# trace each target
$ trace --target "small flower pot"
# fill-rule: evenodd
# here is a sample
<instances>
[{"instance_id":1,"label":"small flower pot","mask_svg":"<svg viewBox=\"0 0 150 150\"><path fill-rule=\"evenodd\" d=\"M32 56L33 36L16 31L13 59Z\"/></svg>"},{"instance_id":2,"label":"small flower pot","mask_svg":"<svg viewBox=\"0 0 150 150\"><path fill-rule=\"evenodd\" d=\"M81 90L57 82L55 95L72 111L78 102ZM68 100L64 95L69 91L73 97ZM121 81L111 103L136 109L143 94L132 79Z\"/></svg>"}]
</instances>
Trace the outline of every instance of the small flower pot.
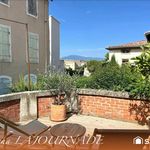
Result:
<instances>
[{"instance_id":1,"label":"small flower pot","mask_svg":"<svg viewBox=\"0 0 150 150\"><path fill-rule=\"evenodd\" d=\"M53 121L58 122L66 120L66 105L58 105L52 104L51 107L50 119Z\"/></svg>"}]
</instances>

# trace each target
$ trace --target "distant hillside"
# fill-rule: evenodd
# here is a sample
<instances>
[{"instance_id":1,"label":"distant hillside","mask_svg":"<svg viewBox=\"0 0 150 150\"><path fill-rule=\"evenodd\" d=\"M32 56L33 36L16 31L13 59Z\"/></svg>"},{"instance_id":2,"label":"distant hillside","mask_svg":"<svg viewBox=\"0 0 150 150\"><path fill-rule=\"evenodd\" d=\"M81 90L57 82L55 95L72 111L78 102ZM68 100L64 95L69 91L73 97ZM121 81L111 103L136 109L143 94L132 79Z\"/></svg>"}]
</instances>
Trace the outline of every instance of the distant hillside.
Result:
<instances>
[{"instance_id":1,"label":"distant hillside","mask_svg":"<svg viewBox=\"0 0 150 150\"><path fill-rule=\"evenodd\" d=\"M84 61L93 60L98 60L98 61L102 60L102 58L94 57L88 57L76 55L68 55L70 56L62 57L63 60L86 60Z\"/></svg>"}]
</instances>

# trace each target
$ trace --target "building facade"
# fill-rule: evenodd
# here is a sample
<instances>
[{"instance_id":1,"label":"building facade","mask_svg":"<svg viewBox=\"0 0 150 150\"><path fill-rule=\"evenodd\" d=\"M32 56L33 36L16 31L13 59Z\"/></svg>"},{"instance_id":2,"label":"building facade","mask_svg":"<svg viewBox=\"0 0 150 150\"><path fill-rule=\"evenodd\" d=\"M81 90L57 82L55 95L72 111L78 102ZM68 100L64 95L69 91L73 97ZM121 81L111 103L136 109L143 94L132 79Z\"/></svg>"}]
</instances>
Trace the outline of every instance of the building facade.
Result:
<instances>
[{"instance_id":1,"label":"building facade","mask_svg":"<svg viewBox=\"0 0 150 150\"><path fill-rule=\"evenodd\" d=\"M29 72L33 83L36 79L36 75L39 73L47 72L47 67L49 63L49 26L48 5L48 0L0 0L0 94L8 91L5 89L8 85L18 80L19 76L22 75L26 80Z\"/></svg>"},{"instance_id":2,"label":"building facade","mask_svg":"<svg viewBox=\"0 0 150 150\"><path fill-rule=\"evenodd\" d=\"M49 19L49 31L50 29L49 36L49 48L50 52L49 59L49 64L50 68L51 68L57 71L62 71L64 69L63 65L64 67L64 62L60 60L60 23L57 19L52 16L50 16Z\"/></svg>"},{"instance_id":3,"label":"building facade","mask_svg":"<svg viewBox=\"0 0 150 150\"><path fill-rule=\"evenodd\" d=\"M81 67L85 65L86 63L86 61L80 60L64 60L64 67L67 69L72 68L70 69L75 70L79 67Z\"/></svg>"},{"instance_id":4,"label":"building facade","mask_svg":"<svg viewBox=\"0 0 150 150\"><path fill-rule=\"evenodd\" d=\"M107 48L105 49L109 50L109 59L110 61L112 57L114 54L117 63L120 65L125 64L123 63L128 63L128 62L132 63L135 61L131 59L134 58L140 55L141 55L142 51L141 46L145 45L148 42L145 40L141 40L143 41L140 41L129 43L116 46L110 46Z\"/></svg>"}]
</instances>

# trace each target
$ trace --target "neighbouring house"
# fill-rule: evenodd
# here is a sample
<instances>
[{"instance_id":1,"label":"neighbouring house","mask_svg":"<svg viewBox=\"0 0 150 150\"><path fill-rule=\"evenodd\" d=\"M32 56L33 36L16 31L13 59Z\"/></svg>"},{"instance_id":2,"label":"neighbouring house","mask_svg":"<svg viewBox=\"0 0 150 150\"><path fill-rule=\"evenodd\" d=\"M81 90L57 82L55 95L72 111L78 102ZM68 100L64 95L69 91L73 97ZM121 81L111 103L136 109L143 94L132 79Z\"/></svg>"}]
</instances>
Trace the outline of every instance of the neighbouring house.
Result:
<instances>
[{"instance_id":1,"label":"neighbouring house","mask_svg":"<svg viewBox=\"0 0 150 150\"><path fill-rule=\"evenodd\" d=\"M116 60L119 65L121 65L125 63L129 63L128 62L132 63L135 61L131 59L135 57L136 57L140 55L141 55L142 51L141 46L146 44L148 42L145 40L141 40L143 41L138 41L130 43L120 45L114 46L110 46L107 48L105 49L109 50L109 59L110 61L113 55L114 55Z\"/></svg>"},{"instance_id":2,"label":"neighbouring house","mask_svg":"<svg viewBox=\"0 0 150 150\"><path fill-rule=\"evenodd\" d=\"M105 49L109 50L109 59L110 61L113 55L114 55L116 60L119 65L121 65L125 63L129 63L128 62L132 63L135 61L131 59L134 58L140 55L141 55L142 51L141 46L142 46L148 43L149 41L150 43L150 31L149 31L145 33L146 40L144 40L128 43L115 46L110 46Z\"/></svg>"},{"instance_id":3,"label":"neighbouring house","mask_svg":"<svg viewBox=\"0 0 150 150\"><path fill-rule=\"evenodd\" d=\"M75 70L79 67L81 67L85 65L86 63L86 61L80 60L64 60L64 67L67 69L72 68L70 69Z\"/></svg>"},{"instance_id":4,"label":"neighbouring house","mask_svg":"<svg viewBox=\"0 0 150 150\"><path fill-rule=\"evenodd\" d=\"M57 71L62 71L64 68L64 64L63 60L60 60L60 23L57 19L52 16L50 16L49 19L49 28L50 32L49 37L50 43L49 41L50 46L49 44L50 49L50 53L49 57L50 55L49 61L50 61L49 63L50 67L53 67L51 68Z\"/></svg>"},{"instance_id":5,"label":"neighbouring house","mask_svg":"<svg viewBox=\"0 0 150 150\"><path fill-rule=\"evenodd\" d=\"M12 82L17 81L20 75L22 75L26 81L28 79L29 69L30 66L30 74L32 82L36 82L37 74L42 73L47 71L50 62L49 57L49 23L48 6L49 0L0 0L0 94L9 92L7 86L12 84Z\"/></svg>"}]
</instances>

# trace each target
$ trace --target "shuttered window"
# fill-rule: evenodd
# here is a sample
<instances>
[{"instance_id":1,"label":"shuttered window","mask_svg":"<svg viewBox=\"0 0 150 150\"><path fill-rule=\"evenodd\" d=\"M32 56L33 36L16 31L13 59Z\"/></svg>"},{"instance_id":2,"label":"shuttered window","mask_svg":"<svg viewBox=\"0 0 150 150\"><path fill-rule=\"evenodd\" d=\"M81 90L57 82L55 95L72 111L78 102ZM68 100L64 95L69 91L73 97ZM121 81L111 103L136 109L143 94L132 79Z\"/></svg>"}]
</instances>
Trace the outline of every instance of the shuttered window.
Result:
<instances>
[{"instance_id":1,"label":"shuttered window","mask_svg":"<svg viewBox=\"0 0 150 150\"><path fill-rule=\"evenodd\" d=\"M12 84L12 80L11 77L7 76L0 76L0 94L5 94L10 92L10 88Z\"/></svg>"},{"instance_id":2,"label":"shuttered window","mask_svg":"<svg viewBox=\"0 0 150 150\"><path fill-rule=\"evenodd\" d=\"M10 62L11 60L11 50L10 35L10 27L5 26L1 25L0 26L0 62Z\"/></svg>"},{"instance_id":3,"label":"shuttered window","mask_svg":"<svg viewBox=\"0 0 150 150\"><path fill-rule=\"evenodd\" d=\"M34 33L29 33L29 57L30 63L39 63L39 35Z\"/></svg>"},{"instance_id":4,"label":"shuttered window","mask_svg":"<svg viewBox=\"0 0 150 150\"><path fill-rule=\"evenodd\" d=\"M38 4L37 6L37 0L28 0L28 14L35 16L37 16L37 8Z\"/></svg>"},{"instance_id":5,"label":"shuttered window","mask_svg":"<svg viewBox=\"0 0 150 150\"><path fill-rule=\"evenodd\" d=\"M36 84L37 82L37 76L34 74L30 74L30 79L33 84ZM25 75L24 78L24 79L27 84L28 80L28 75Z\"/></svg>"}]
</instances>

